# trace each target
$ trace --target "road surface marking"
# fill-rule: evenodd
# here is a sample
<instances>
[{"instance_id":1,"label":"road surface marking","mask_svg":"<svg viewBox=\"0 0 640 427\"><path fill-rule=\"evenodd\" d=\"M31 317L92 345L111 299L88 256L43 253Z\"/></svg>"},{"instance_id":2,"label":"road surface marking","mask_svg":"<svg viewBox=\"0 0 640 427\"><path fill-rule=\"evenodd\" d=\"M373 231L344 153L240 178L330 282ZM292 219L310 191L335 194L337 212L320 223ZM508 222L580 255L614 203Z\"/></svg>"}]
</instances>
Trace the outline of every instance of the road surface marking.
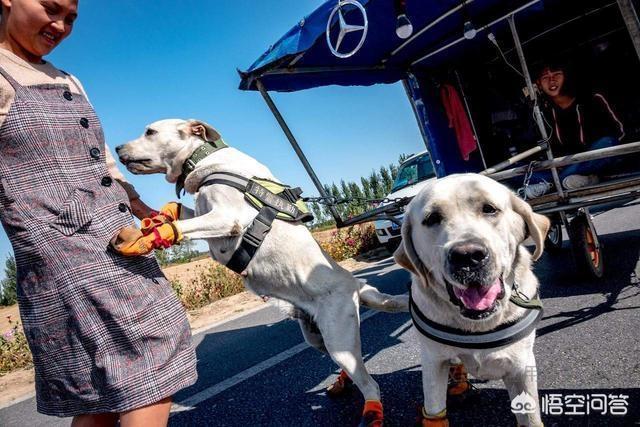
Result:
<instances>
[{"instance_id":1,"label":"road surface marking","mask_svg":"<svg viewBox=\"0 0 640 427\"><path fill-rule=\"evenodd\" d=\"M200 403L212 398L234 386L263 372L311 347L305 341L269 358L239 373L201 391L179 402L175 402L172 406L171 412L176 413L190 410ZM361 323L381 312L372 310L368 310L361 315Z\"/></svg>"}]
</instances>

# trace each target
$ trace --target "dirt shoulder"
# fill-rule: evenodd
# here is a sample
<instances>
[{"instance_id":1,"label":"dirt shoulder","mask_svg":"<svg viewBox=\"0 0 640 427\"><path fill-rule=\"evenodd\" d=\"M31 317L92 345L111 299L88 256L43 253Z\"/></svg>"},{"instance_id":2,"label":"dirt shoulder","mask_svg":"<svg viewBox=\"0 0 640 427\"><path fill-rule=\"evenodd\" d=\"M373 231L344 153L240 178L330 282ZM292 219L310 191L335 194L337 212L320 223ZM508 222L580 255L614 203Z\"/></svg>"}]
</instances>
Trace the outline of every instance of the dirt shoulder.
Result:
<instances>
[{"instance_id":1,"label":"dirt shoulder","mask_svg":"<svg viewBox=\"0 0 640 427\"><path fill-rule=\"evenodd\" d=\"M230 320L250 311L255 311L266 304L262 299L246 291L235 295L219 300L199 309L187 311L192 332L196 333L203 328L210 327L218 323ZM0 377L0 408L7 406L15 402L34 395L34 369L25 369L12 372ZM167 267L163 271L169 280L179 280L185 283L196 278L199 272L207 268L213 261L209 259L203 259L194 262ZM20 319L17 305L0 308L0 333L10 328L9 318L14 322ZM357 259L349 259L339 263L346 269L352 271L361 269L380 259L380 254L373 253L369 257Z\"/></svg>"}]
</instances>

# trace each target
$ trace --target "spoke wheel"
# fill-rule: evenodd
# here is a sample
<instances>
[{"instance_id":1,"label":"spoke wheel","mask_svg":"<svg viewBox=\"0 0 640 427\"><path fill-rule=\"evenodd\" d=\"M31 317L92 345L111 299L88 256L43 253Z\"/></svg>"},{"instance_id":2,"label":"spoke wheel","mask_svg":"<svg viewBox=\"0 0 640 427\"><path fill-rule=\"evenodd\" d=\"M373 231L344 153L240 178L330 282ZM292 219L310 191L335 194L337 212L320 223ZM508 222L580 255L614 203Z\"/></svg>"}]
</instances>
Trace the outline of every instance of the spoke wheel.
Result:
<instances>
[{"instance_id":1,"label":"spoke wheel","mask_svg":"<svg viewBox=\"0 0 640 427\"><path fill-rule=\"evenodd\" d=\"M583 215L579 215L570 222L570 233L573 253L577 268L579 273L595 278L602 278L604 274L603 256L601 244L599 245L596 232L590 225L588 219Z\"/></svg>"}]
</instances>

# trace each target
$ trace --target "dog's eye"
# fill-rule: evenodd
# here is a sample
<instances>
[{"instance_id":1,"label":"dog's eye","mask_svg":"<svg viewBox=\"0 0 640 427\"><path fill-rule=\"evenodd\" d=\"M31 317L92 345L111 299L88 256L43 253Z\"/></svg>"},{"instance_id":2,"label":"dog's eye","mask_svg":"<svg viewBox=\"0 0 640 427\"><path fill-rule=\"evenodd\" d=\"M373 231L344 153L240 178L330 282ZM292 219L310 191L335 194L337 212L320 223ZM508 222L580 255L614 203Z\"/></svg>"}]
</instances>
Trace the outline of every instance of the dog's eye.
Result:
<instances>
[{"instance_id":1,"label":"dog's eye","mask_svg":"<svg viewBox=\"0 0 640 427\"><path fill-rule=\"evenodd\" d=\"M157 131L153 129L148 128L145 133L145 136L151 136L157 133Z\"/></svg>"},{"instance_id":2,"label":"dog's eye","mask_svg":"<svg viewBox=\"0 0 640 427\"><path fill-rule=\"evenodd\" d=\"M482 208L482 210L483 214L492 215L496 214L498 211L498 209L492 205L487 203L485 203Z\"/></svg>"},{"instance_id":3,"label":"dog's eye","mask_svg":"<svg viewBox=\"0 0 640 427\"><path fill-rule=\"evenodd\" d=\"M434 226L439 224L442 222L443 218L440 212L434 211L427 215L423 222L423 224L427 226L428 227Z\"/></svg>"}]
</instances>

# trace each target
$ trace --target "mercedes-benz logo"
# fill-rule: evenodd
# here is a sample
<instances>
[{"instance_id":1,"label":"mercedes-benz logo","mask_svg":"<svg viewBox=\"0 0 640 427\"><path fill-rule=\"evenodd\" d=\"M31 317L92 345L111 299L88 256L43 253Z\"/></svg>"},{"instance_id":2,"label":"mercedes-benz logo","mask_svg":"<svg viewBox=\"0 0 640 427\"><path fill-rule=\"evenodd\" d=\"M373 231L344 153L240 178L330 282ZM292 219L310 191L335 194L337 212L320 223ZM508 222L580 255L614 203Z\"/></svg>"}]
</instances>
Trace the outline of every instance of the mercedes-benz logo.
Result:
<instances>
[{"instance_id":1,"label":"mercedes-benz logo","mask_svg":"<svg viewBox=\"0 0 640 427\"><path fill-rule=\"evenodd\" d=\"M338 3L332 11L327 22L326 33L326 40L331 53L337 57L342 58L348 58L355 54L362 46L366 38L368 27L368 22L365 8L357 1L353 0L339 0ZM360 11L363 19L363 25L351 25L346 22L342 13L343 7L348 5L351 5ZM348 52L342 53L339 50L346 34L358 31L362 32L360 39L355 48ZM339 31L335 46L333 44L330 35L336 13L338 16Z\"/></svg>"}]
</instances>

